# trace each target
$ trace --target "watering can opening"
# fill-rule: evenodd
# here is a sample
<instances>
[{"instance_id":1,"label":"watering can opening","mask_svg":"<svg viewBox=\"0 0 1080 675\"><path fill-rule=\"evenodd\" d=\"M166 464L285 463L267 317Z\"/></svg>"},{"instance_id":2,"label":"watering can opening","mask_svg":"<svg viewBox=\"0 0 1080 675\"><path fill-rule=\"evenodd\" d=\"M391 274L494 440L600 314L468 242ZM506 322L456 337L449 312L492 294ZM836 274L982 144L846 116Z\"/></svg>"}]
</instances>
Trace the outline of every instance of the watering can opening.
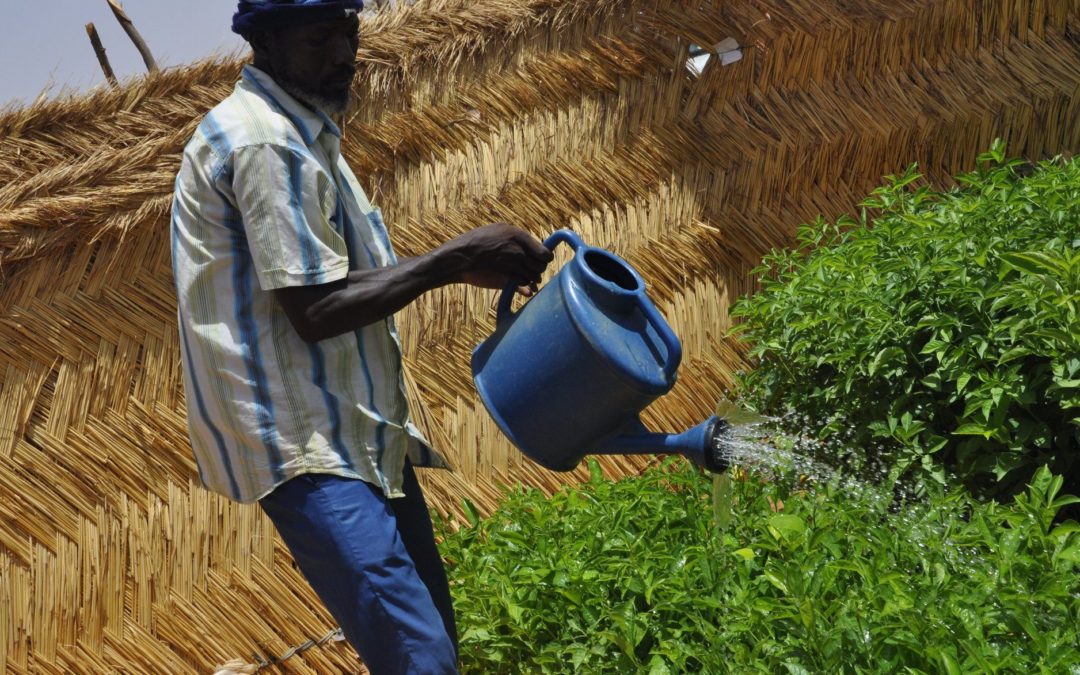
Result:
<instances>
[{"instance_id":1,"label":"watering can opening","mask_svg":"<svg viewBox=\"0 0 1080 675\"><path fill-rule=\"evenodd\" d=\"M725 424L715 416L680 434L648 433L637 415L674 386L682 351L678 338L646 294L644 280L629 264L606 250L586 245L570 230L558 230L543 243L551 250L560 243L569 243L576 255L517 312L512 311L513 285L506 287L498 303L495 332L475 348L472 359L474 380L483 403L502 432L528 457L550 470L569 471L587 454L631 454L680 453L715 472L727 467L717 449Z\"/></svg>"},{"instance_id":2,"label":"watering can opening","mask_svg":"<svg viewBox=\"0 0 1080 675\"><path fill-rule=\"evenodd\" d=\"M643 291L643 285L630 267L610 253L596 249L592 249L585 252L584 257L584 266L598 278L623 290L632 293Z\"/></svg>"}]
</instances>

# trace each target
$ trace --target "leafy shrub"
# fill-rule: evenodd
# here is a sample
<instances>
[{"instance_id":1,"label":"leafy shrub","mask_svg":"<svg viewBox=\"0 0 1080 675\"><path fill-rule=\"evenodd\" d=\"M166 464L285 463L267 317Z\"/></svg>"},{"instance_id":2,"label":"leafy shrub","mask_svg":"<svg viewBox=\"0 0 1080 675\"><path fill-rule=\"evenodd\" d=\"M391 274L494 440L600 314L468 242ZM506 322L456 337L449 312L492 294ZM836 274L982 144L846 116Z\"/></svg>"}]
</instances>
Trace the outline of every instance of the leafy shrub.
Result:
<instances>
[{"instance_id":1,"label":"leafy shrub","mask_svg":"<svg viewBox=\"0 0 1080 675\"><path fill-rule=\"evenodd\" d=\"M494 673L945 672L1076 672L1080 658L1080 524L1052 522L1058 509L1076 498L1057 497L1062 482L1043 468L1012 506L974 502L962 492L933 492L923 504L898 514L890 513L890 496L832 485L811 491L790 479L762 483L742 472L729 482L721 501L710 507L709 479L670 460L664 467L616 483L601 479L596 468L591 484L566 489L549 499L535 491L515 491L490 520L472 520L454 534L444 528L442 550L448 566L461 635L462 660L466 672Z\"/></svg>"},{"instance_id":2,"label":"leafy shrub","mask_svg":"<svg viewBox=\"0 0 1080 675\"><path fill-rule=\"evenodd\" d=\"M759 364L743 381L747 398L766 410L794 410L821 422L825 434L847 425L857 431L857 444L871 452L883 447L899 471L916 466L942 479L942 463L976 484L1003 493L1024 485L1036 467L1045 463L1064 476L1071 491L1080 485L1080 161L1050 161L1034 167L1018 161L1005 162L1000 144L980 158L982 169L958 178L959 188L945 192L913 187L919 177L913 169L872 193L859 220L818 221L799 229L797 250L771 253L759 269L762 291L740 301L733 312Z\"/></svg>"}]
</instances>

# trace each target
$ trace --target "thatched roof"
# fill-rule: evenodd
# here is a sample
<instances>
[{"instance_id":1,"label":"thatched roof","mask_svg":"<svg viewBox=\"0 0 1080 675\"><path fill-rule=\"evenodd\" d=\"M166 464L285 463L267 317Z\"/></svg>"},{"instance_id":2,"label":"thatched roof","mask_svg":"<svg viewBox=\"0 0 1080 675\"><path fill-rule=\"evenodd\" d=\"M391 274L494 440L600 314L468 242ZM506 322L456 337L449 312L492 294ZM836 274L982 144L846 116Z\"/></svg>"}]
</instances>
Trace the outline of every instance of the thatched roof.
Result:
<instances>
[{"instance_id":1,"label":"thatched roof","mask_svg":"<svg viewBox=\"0 0 1080 675\"><path fill-rule=\"evenodd\" d=\"M934 180L969 167L995 137L1005 137L1011 153L1040 157L1080 147L1080 0L731 0L687 3L668 0L434 0L378 16L365 24L358 111L349 120L345 153L386 215L402 253L418 252L488 220L507 220L541 235L567 225L630 260L651 284L651 293L685 342L679 386L645 415L654 428L681 429L708 414L744 357L726 334L728 302L753 288L748 273L768 248L786 244L799 221L850 211L881 177L917 160ZM201 116L231 89L239 63L211 62L166 72L117 90L55 101L0 115L0 539L0 661L9 671L158 672L204 671L231 657L264 658L323 635L333 627L257 508L235 506L198 488L186 436L168 249L168 210L179 154ZM474 397L467 365L470 349L492 328L491 294L454 288L435 292L404 313L400 322L423 428L457 465L455 474L426 474L429 498L445 513L467 497L489 511L503 485L520 481L550 489L567 479L538 469L509 448ZM284 667L295 672L338 672L351 665L348 648L333 642L292 658ZM730 36L743 46L743 60L723 67L715 57L698 78L684 68L690 44L713 45ZM640 470L641 459L606 461L611 474Z\"/></svg>"}]
</instances>

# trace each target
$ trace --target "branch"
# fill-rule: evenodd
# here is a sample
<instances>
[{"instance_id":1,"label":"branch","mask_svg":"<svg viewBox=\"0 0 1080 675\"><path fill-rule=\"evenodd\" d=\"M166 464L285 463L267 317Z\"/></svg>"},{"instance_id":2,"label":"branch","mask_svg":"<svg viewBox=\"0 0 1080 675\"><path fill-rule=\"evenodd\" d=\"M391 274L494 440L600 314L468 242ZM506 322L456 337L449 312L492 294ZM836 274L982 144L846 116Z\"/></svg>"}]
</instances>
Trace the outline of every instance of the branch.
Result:
<instances>
[{"instance_id":1,"label":"branch","mask_svg":"<svg viewBox=\"0 0 1080 675\"><path fill-rule=\"evenodd\" d=\"M110 85L114 87L118 87L118 82L108 60L105 49L102 44L95 26L92 22L85 25L86 30L95 53L106 78Z\"/></svg>"},{"instance_id":2,"label":"branch","mask_svg":"<svg viewBox=\"0 0 1080 675\"><path fill-rule=\"evenodd\" d=\"M141 36L131 20L117 0L107 0L112 11L121 26L135 45L142 57L149 72L154 73L158 71L158 67L154 58L148 46Z\"/></svg>"}]
</instances>

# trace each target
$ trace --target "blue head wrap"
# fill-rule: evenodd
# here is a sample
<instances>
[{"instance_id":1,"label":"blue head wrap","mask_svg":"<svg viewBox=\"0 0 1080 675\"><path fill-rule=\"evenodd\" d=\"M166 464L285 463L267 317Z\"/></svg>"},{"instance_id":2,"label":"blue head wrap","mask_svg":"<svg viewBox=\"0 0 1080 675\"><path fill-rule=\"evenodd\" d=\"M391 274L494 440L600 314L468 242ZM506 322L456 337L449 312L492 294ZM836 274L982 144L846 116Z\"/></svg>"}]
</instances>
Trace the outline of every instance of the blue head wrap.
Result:
<instances>
[{"instance_id":1,"label":"blue head wrap","mask_svg":"<svg viewBox=\"0 0 1080 675\"><path fill-rule=\"evenodd\" d=\"M240 0L232 22L232 32L245 36L254 30L298 25L344 17L363 9L363 0Z\"/></svg>"}]
</instances>

